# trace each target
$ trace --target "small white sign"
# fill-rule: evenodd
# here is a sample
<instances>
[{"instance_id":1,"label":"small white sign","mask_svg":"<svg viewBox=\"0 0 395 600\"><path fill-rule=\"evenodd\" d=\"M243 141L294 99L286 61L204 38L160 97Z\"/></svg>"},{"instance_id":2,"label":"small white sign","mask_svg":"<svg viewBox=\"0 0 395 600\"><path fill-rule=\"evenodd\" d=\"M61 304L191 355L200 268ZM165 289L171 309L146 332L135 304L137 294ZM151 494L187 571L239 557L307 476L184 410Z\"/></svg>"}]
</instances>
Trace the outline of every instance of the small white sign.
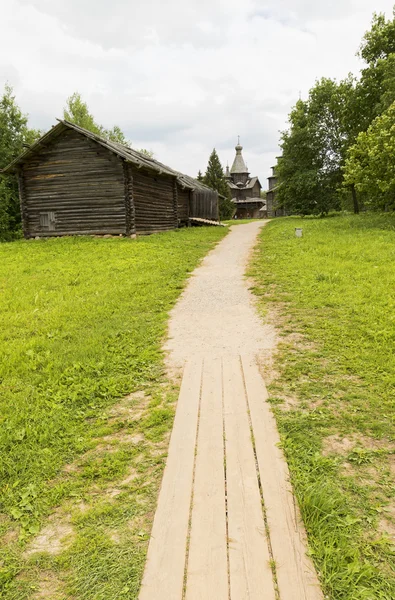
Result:
<instances>
[{"instance_id":1,"label":"small white sign","mask_svg":"<svg viewBox=\"0 0 395 600\"><path fill-rule=\"evenodd\" d=\"M301 237L303 236L303 232L302 228L295 228L295 233L296 237L302 238Z\"/></svg>"}]
</instances>

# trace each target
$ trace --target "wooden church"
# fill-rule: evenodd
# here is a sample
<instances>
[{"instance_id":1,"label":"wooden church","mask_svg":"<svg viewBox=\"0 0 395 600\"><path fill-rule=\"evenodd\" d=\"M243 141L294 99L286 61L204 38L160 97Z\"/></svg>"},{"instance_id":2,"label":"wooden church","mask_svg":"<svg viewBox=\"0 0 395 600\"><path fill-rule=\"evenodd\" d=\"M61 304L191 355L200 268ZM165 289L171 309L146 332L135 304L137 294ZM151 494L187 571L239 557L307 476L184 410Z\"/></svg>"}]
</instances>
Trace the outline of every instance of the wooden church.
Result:
<instances>
[{"instance_id":1,"label":"wooden church","mask_svg":"<svg viewBox=\"0 0 395 600\"><path fill-rule=\"evenodd\" d=\"M262 187L257 176L251 177L243 157L242 152L243 148L240 144L240 139L238 139L238 143L235 148L236 154L231 169L227 165L225 176L232 195L232 199L236 207L235 218L259 218L263 216L264 206L264 201L260 196Z\"/></svg>"}]
</instances>

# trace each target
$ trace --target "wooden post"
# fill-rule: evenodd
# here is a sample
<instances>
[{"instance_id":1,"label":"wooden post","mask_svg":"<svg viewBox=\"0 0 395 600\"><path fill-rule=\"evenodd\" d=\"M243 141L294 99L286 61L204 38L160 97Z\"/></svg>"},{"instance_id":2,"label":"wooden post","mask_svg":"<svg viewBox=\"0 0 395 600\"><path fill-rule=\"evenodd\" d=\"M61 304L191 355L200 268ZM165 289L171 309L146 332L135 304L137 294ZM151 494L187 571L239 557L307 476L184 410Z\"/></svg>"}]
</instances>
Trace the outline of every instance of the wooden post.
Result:
<instances>
[{"instance_id":1,"label":"wooden post","mask_svg":"<svg viewBox=\"0 0 395 600\"><path fill-rule=\"evenodd\" d=\"M136 233L135 216L135 208L133 198L133 177L131 169L129 165L126 161L123 161L124 180L125 200L125 232L128 237Z\"/></svg>"},{"instance_id":2,"label":"wooden post","mask_svg":"<svg viewBox=\"0 0 395 600\"><path fill-rule=\"evenodd\" d=\"M173 200L174 216L175 228L178 228L178 195L177 184L177 180L175 177L173 180Z\"/></svg>"}]
</instances>

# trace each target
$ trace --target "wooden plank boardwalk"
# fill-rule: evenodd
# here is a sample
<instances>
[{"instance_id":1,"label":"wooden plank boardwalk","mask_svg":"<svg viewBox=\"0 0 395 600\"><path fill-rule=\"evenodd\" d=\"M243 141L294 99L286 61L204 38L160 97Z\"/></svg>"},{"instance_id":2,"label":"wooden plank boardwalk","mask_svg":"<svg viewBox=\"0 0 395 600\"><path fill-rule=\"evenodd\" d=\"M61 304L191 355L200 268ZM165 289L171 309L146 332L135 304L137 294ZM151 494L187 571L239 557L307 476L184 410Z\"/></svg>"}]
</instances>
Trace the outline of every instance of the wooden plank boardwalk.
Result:
<instances>
[{"instance_id":1,"label":"wooden plank boardwalk","mask_svg":"<svg viewBox=\"0 0 395 600\"><path fill-rule=\"evenodd\" d=\"M193 358L188 361L185 368L167 460L152 531L146 566L138 600L323 600L314 568L306 553L306 541L290 484L287 466L280 450L278 432L267 399L266 388L253 357L247 356Z\"/></svg>"}]
</instances>

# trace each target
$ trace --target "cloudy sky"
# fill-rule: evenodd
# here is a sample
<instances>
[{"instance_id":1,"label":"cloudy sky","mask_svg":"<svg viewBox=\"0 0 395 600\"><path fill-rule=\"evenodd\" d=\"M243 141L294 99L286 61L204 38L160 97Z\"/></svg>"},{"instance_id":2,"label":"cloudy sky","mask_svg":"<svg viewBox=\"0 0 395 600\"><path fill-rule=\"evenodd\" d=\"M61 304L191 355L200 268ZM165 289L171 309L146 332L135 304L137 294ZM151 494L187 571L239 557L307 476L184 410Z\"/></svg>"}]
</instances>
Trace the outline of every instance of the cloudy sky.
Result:
<instances>
[{"instance_id":1,"label":"cloudy sky","mask_svg":"<svg viewBox=\"0 0 395 600\"><path fill-rule=\"evenodd\" d=\"M355 55L364 31L368 29L373 11L391 13L394 0L243 0L85 0L3 0L1 14L0 59L0 86L7 81L13 86L23 111L29 113L31 126L47 130L62 113L66 98L75 91L80 92L98 121L108 127L118 123L135 147L151 148L159 160L192 175L205 168L211 148L216 147L223 164L232 163L237 135L241 136L246 161L252 174L259 176L263 185L278 152L279 130L284 129L289 111L301 92L303 98L316 79L323 76L341 78L352 72L357 73L361 65Z\"/></svg>"}]
</instances>

